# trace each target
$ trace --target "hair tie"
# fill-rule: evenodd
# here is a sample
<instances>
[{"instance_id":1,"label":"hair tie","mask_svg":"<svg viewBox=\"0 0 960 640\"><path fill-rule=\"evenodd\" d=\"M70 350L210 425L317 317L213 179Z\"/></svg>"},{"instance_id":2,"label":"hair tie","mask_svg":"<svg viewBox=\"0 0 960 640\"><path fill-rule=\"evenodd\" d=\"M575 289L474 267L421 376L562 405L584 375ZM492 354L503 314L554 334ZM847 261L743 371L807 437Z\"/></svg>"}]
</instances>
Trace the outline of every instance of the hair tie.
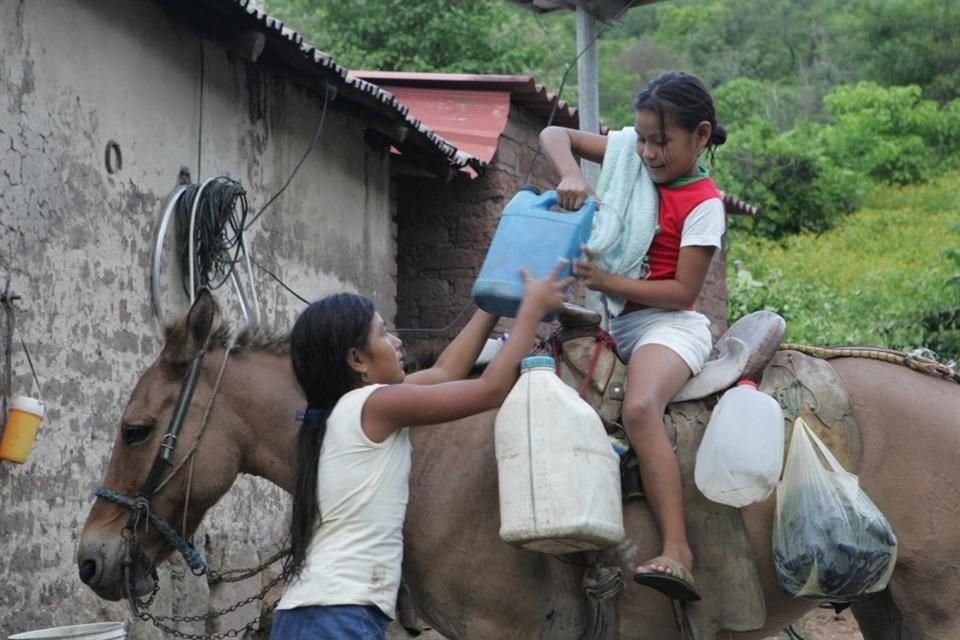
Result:
<instances>
[{"instance_id":1,"label":"hair tie","mask_svg":"<svg viewBox=\"0 0 960 640\"><path fill-rule=\"evenodd\" d=\"M317 428L323 424L327 411L320 409L309 409L307 410L298 410L295 415L295 419L303 424L303 426L312 429Z\"/></svg>"}]
</instances>

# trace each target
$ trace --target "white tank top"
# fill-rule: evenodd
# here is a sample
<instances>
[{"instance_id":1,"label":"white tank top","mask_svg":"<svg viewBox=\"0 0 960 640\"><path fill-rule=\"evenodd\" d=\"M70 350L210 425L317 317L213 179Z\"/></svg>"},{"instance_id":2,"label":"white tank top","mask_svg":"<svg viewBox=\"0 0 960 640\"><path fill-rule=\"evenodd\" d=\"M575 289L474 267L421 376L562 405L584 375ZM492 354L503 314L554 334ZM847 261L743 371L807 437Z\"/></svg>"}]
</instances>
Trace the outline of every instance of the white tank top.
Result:
<instances>
[{"instance_id":1,"label":"white tank top","mask_svg":"<svg viewBox=\"0 0 960 640\"><path fill-rule=\"evenodd\" d=\"M395 618L396 601L400 582L403 546L402 530L408 498L408 484L411 461L411 448L406 428L397 431L381 443L371 442L361 429L361 415L364 403L372 392L381 385L370 385L349 392L340 399L328 419L318 467L318 496L321 522L308 547L306 561L300 574L288 584L277 608L282 609L321 605L374 605L391 618Z\"/></svg>"}]
</instances>

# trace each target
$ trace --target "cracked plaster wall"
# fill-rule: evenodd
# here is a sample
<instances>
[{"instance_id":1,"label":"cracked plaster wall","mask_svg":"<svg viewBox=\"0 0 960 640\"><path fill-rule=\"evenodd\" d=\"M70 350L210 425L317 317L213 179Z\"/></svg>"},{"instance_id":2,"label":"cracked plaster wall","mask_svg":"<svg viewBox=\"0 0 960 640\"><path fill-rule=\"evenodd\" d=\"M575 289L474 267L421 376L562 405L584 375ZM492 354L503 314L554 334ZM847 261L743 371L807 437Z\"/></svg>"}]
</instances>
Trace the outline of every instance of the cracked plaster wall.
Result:
<instances>
[{"instance_id":1,"label":"cracked plaster wall","mask_svg":"<svg viewBox=\"0 0 960 640\"><path fill-rule=\"evenodd\" d=\"M17 321L42 381L47 418L27 464L0 463L0 635L38 628L128 618L125 604L101 602L78 580L74 557L81 526L92 503L91 492L101 478L122 409L140 371L160 352L162 334L150 308L150 277L153 241L162 202L173 187L181 165L189 169L194 181L222 174L240 180L247 190L252 213L280 188L311 141L321 113L318 97L233 57L213 43L204 42L201 140L200 40L196 34L170 21L156 3L119 0L0 0L0 284L20 296ZM387 157L364 147L358 121L330 111L318 144L288 189L246 235L254 257L307 299L338 289L362 291L374 298L386 319L396 314L396 241ZM242 478L201 527L198 537L215 567L221 559L234 566L249 564L281 537L286 501L279 491L260 480ZM259 589L256 579L213 594L175 561L162 570L158 613L202 614L207 606L225 606ZM303 305L261 272L255 271L266 323L287 329ZM33 391L28 366L17 339L13 352L13 394ZM123 154L123 168L110 175L104 164L107 141L116 140ZM163 296L168 315L184 307L168 281ZM218 296L234 322L240 319L232 292L222 289ZM135 624L130 638L160 638L160 632ZM224 622L225 626L250 619L250 606Z\"/></svg>"}]
</instances>

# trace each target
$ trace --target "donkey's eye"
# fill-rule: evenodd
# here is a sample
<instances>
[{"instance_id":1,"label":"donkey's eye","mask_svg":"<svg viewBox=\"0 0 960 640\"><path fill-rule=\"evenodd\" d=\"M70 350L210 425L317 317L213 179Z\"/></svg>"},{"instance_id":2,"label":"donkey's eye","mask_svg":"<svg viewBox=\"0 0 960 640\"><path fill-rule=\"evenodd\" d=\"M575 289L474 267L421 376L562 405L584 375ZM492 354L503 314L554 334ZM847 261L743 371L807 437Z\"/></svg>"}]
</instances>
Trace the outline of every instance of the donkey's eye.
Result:
<instances>
[{"instance_id":1,"label":"donkey's eye","mask_svg":"<svg viewBox=\"0 0 960 640\"><path fill-rule=\"evenodd\" d=\"M124 424L122 428L124 443L128 446L139 444L148 438L152 430L152 425L140 425Z\"/></svg>"}]
</instances>

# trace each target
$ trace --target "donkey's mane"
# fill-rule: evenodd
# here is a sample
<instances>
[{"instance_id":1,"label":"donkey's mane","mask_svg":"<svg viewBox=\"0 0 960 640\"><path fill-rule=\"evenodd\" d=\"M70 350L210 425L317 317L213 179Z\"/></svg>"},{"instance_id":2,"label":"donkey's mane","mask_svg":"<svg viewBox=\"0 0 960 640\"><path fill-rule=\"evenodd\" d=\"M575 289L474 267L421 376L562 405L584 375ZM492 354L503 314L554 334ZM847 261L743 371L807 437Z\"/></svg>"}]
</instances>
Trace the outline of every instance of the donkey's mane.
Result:
<instances>
[{"instance_id":1,"label":"donkey's mane","mask_svg":"<svg viewBox=\"0 0 960 640\"><path fill-rule=\"evenodd\" d=\"M233 352L261 352L279 355L289 354L290 348L290 332L260 326L246 327L234 339L232 325L224 320L214 330L210 337L209 349L222 349L231 348ZM187 344L188 338L185 318L167 326L165 330L167 359L168 363L176 366L186 364L191 356L184 358L178 356L181 352L179 346Z\"/></svg>"},{"instance_id":2,"label":"donkey's mane","mask_svg":"<svg viewBox=\"0 0 960 640\"><path fill-rule=\"evenodd\" d=\"M256 326L244 328L237 337L233 347L235 351L254 352L263 352L280 355L290 353L290 331L280 331L270 328ZM227 349L232 332L228 324L224 322L211 339L211 343Z\"/></svg>"}]
</instances>

